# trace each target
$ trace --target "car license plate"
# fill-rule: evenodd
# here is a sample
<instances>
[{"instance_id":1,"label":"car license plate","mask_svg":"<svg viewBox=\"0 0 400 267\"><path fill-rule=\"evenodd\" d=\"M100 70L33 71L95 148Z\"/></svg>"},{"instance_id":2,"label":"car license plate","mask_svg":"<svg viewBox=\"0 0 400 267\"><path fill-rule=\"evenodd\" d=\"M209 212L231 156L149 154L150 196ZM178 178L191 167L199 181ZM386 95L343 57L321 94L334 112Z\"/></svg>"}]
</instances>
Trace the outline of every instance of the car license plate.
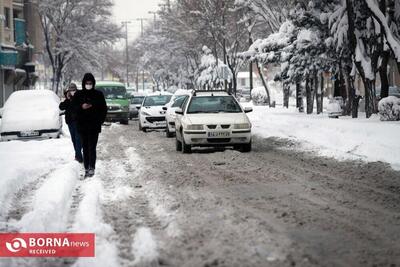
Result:
<instances>
[{"instance_id":1,"label":"car license plate","mask_svg":"<svg viewBox=\"0 0 400 267\"><path fill-rule=\"evenodd\" d=\"M21 132L20 135L22 137L31 137L38 136L41 134L37 131L23 131L25 132Z\"/></svg>"},{"instance_id":2,"label":"car license plate","mask_svg":"<svg viewBox=\"0 0 400 267\"><path fill-rule=\"evenodd\" d=\"M230 132L208 132L208 137L211 138L226 138L230 137Z\"/></svg>"},{"instance_id":3,"label":"car license plate","mask_svg":"<svg viewBox=\"0 0 400 267\"><path fill-rule=\"evenodd\" d=\"M158 126L166 126L166 122L156 122L155 125Z\"/></svg>"}]
</instances>

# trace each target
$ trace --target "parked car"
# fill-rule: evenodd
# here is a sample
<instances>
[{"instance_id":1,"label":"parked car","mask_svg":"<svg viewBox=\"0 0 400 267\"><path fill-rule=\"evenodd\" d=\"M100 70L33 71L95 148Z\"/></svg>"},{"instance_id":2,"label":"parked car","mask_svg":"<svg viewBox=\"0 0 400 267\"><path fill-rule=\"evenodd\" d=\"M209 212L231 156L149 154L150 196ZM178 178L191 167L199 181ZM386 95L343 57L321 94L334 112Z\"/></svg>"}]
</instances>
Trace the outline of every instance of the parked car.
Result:
<instances>
[{"instance_id":1,"label":"parked car","mask_svg":"<svg viewBox=\"0 0 400 267\"><path fill-rule=\"evenodd\" d=\"M179 108L182 108L182 106L191 94L192 92L193 91L189 90L178 89L172 97L170 102L162 109L166 110L166 120L167 124L166 131L166 136L169 137L173 137L175 134L175 123L176 115L175 111Z\"/></svg>"},{"instance_id":2,"label":"parked car","mask_svg":"<svg viewBox=\"0 0 400 267\"><path fill-rule=\"evenodd\" d=\"M139 112L138 108L137 107L138 105L141 106L145 97L146 96L133 95L130 100L129 111L129 119L138 118Z\"/></svg>"},{"instance_id":3,"label":"parked car","mask_svg":"<svg viewBox=\"0 0 400 267\"><path fill-rule=\"evenodd\" d=\"M400 88L396 86L390 86L389 89L388 96L394 96L400 98ZM381 87L377 87L375 91L376 93L376 97L378 101L381 100L381 96L380 98L381 92Z\"/></svg>"},{"instance_id":4,"label":"parked car","mask_svg":"<svg viewBox=\"0 0 400 267\"><path fill-rule=\"evenodd\" d=\"M13 93L6 102L1 115L2 119L0 130L1 140L6 141L22 139L36 139L41 138L45 139L52 138L59 138L62 130L62 120L60 114L59 105L60 99L55 93L49 90L22 90Z\"/></svg>"},{"instance_id":5,"label":"parked car","mask_svg":"<svg viewBox=\"0 0 400 267\"><path fill-rule=\"evenodd\" d=\"M108 110L106 118L106 121L111 122L119 122L122 124L129 124L129 105L130 101L124 84L117 82L113 82L101 81L96 84L96 89L102 91L105 97L107 104Z\"/></svg>"},{"instance_id":6,"label":"parked car","mask_svg":"<svg viewBox=\"0 0 400 267\"><path fill-rule=\"evenodd\" d=\"M190 153L193 147L201 147L232 146L236 149L240 149L243 152L249 152L252 148L251 123L246 113L250 112L254 109L250 107L243 109L233 96L224 91L195 91L186 102L182 109L176 110L177 117L176 120L176 150L185 153Z\"/></svg>"},{"instance_id":7,"label":"parked car","mask_svg":"<svg viewBox=\"0 0 400 267\"><path fill-rule=\"evenodd\" d=\"M335 97L331 99L330 99L328 104L327 107L328 117L331 118L338 118L343 115L343 110L344 102L342 97Z\"/></svg>"},{"instance_id":8,"label":"parked car","mask_svg":"<svg viewBox=\"0 0 400 267\"><path fill-rule=\"evenodd\" d=\"M145 97L141 106L139 104L137 107L139 110L139 130L145 132L149 129L165 129L167 125L166 124L166 112L163 108L168 102L169 104L172 94L167 93L163 92L165 93L151 94Z\"/></svg>"}]
</instances>

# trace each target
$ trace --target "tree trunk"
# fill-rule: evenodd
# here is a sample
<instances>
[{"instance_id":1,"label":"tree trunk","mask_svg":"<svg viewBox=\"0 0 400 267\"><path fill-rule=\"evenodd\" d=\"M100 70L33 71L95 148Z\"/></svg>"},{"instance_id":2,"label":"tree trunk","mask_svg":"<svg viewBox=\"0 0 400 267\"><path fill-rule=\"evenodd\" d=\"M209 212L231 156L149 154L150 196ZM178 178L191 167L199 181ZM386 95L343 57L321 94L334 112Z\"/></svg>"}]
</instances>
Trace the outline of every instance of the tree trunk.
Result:
<instances>
[{"instance_id":1,"label":"tree trunk","mask_svg":"<svg viewBox=\"0 0 400 267\"><path fill-rule=\"evenodd\" d=\"M301 85L298 81L296 84L296 106L301 114L302 113L304 112L303 98L303 94Z\"/></svg>"},{"instance_id":2,"label":"tree trunk","mask_svg":"<svg viewBox=\"0 0 400 267\"><path fill-rule=\"evenodd\" d=\"M267 94L268 100L268 104L270 108L271 106L271 96L269 91L268 86L264 78L264 76L262 72L261 68L258 63L258 61L256 61L257 69L261 79L264 87Z\"/></svg>"},{"instance_id":3,"label":"tree trunk","mask_svg":"<svg viewBox=\"0 0 400 267\"><path fill-rule=\"evenodd\" d=\"M321 114L323 111L323 98L324 80L323 74L321 71L320 78L320 84L319 88L316 89L317 109L317 114ZM318 87L318 85L316 82L316 87Z\"/></svg>"},{"instance_id":4,"label":"tree trunk","mask_svg":"<svg viewBox=\"0 0 400 267\"><path fill-rule=\"evenodd\" d=\"M381 88L380 97L383 98L388 97L389 95L389 85L388 74L387 70L390 56L390 52L388 51L384 51L382 55L382 62L379 71L381 82Z\"/></svg>"},{"instance_id":5,"label":"tree trunk","mask_svg":"<svg viewBox=\"0 0 400 267\"><path fill-rule=\"evenodd\" d=\"M289 104L290 88L290 84L289 84L285 82L283 84L283 105L285 108L289 108Z\"/></svg>"},{"instance_id":6,"label":"tree trunk","mask_svg":"<svg viewBox=\"0 0 400 267\"><path fill-rule=\"evenodd\" d=\"M313 112L313 100L312 89L312 85L309 77L307 77L306 80L306 94L307 110L307 114L312 114Z\"/></svg>"}]
</instances>

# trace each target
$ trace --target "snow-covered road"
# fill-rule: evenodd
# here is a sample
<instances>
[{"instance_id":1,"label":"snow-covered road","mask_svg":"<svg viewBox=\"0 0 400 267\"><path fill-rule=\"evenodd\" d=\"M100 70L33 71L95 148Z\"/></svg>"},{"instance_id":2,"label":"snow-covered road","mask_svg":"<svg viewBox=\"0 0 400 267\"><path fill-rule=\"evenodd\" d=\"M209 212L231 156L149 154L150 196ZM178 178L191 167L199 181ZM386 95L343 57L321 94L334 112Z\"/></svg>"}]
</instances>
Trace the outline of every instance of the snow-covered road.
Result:
<instances>
[{"instance_id":1,"label":"snow-covered road","mask_svg":"<svg viewBox=\"0 0 400 267\"><path fill-rule=\"evenodd\" d=\"M254 137L254 153L244 154L230 149L224 150L203 149L187 156L175 151L174 139L167 139L162 132L143 133L138 131L136 121L127 126L115 124L104 128L100 140L97 173L92 179L82 180L82 166L72 161L73 153L68 137L55 140L0 143L1 190L0 231L91 232L96 234L96 258L68 259L0 259L0 266L241 266L344 266L387 265L400 263L400 211L400 174L381 163L365 164L359 161L338 161L301 152L293 141L286 139ZM256 131L264 126L255 124Z\"/></svg>"}]
</instances>

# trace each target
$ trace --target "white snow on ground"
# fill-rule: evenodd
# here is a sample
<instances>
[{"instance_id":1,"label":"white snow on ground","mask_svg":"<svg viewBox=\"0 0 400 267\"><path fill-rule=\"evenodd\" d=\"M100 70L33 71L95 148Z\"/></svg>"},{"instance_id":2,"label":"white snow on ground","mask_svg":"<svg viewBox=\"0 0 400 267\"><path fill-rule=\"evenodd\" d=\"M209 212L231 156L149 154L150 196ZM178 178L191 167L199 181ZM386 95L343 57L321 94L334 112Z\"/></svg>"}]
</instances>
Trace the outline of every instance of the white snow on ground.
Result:
<instances>
[{"instance_id":1,"label":"white snow on ground","mask_svg":"<svg viewBox=\"0 0 400 267\"><path fill-rule=\"evenodd\" d=\"M81 258L73 265L76 267L82 266L83 267L94 266L115 267L119 266L118 257L118 251L115 243L110 241L110 237L114 234L112 227L104 222L101 207L101 197L104 193L104 189L101 181L95 178L91 180L85 181L81 188L81 191L84 196L79 206L76 216L73 228L73 232L80 233L96 233L96 258Z\"/></svg>"},{"instance_id":2,"label":"white snow on ground","mask_svg":"<svg viewBox=\"0 0 400 267\"><path fill-rule=\"evenodd\" d=\"M362 118L363 114L357 119L353 119L349 117L342 117L339 119L329 119L326 114L318 115L311 115L301 114L294 108L286 109L279 107L275 108L261 107L254 107L254 112L248 115L253 124L253 133L263 137L276 137L289 139L302 143L301 149L312 150L323 156L333 157L337 159L359 159L369 162L381 161L389 163L395 170L400 170L400 122L381 122L376 115L369 119Z\"/></svg>"},{"instance_id":3,"label":"white snow on ground","mask_svg":"<svg viewBox=\"0 0 400 267\"><path fill-rule=\"evenodd\" d=\"M24 142L20 141L0 142L0 168L1 172L0 187L0 219L5 216L8 212L13 200L13 195L25 186L38 180L49 173L60 165L65 163L73 159L74 155L71 141L67 138L49 140Z\"/></svg>"},{"instance_id":4,"label":"white snow on ground","mask_svg":"<svg viewBox=\"0 0 400 267\"><path fill-rule=\"evenodd\" d=\"M80 165L77 163L73 162L65 165L50 174L50 176L36 192L33 201L33 209L22 217L22 218L16 225L21 232L62 232L66 230L71 199L79 177Z\"/></svg>"},{"instance_id":5,"label":"white snow on ground","mask_svg":"<svg viewBox=\"0 0 400 267\"><path fill-rule=\"evenodd\" d=\"M159 256L157 250L157 244L152 234L150 229L145 227L140 227L135 234L134 241L132 247L132 251L135 257L135 261L134 261L133 265L154 266L158 266L158 258Z\"/></svg>"}]
</instances>

